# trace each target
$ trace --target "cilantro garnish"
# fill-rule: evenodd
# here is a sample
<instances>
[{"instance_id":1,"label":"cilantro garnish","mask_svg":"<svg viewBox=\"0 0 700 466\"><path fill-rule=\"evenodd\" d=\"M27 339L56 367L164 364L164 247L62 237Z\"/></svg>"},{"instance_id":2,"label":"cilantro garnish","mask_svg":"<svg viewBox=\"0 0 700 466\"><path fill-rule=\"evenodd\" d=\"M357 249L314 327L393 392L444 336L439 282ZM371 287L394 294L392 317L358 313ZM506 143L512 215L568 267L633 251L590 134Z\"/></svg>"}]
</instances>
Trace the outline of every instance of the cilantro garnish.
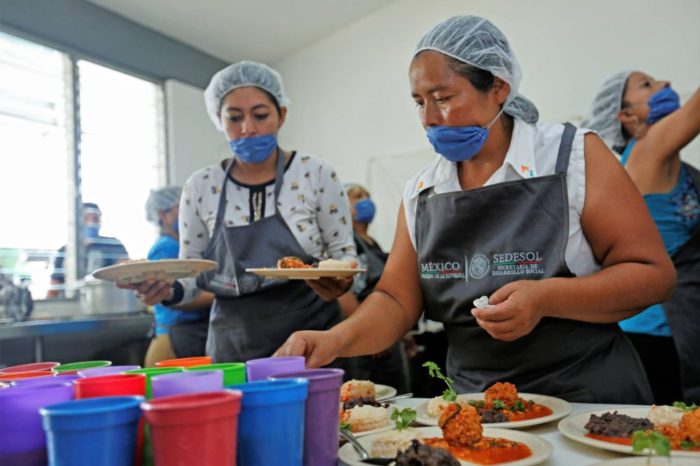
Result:
<instances>
[{"instance_id":1,"label":"cilantro garnish","mask_svg":"<svg viewBox=\"0 0 700 466\"><path fill-rule=\"evenodd\" d=\"M698 408L698 407L699 406L694 403L690 404L692 405L687 405L686 403L682 402L674 402L673 405L674 408L680 409L686 412L692 411Z\"/></svg>"},{"instance_id":2,"label":"cilantro garnish","mask_svg":"<svg viewBox=\"0 0 700 466\"><path fill-rule=\"evenodd\" d=\"M523 402L519 399L517 399L513 404L512 408L511 406L511 411L515 412L518 411L524 411L527 409L526 408Z\"/></svg>"},{"instance_id":3,"label":"cilantro garnish","mask_svg":"<svg viewBox=\"0 0 700 466\"><path fill-rule=\"evenodd\" d=\"M508 407L506 404L499 399L495 399L492 403L493 408L498 410L499 409L507 409Z\"/></svg>"},{"instance_id":4,"label":"cilantro garnish","mask_svg":"<svg viewBox=\"0 0 700 466\"><path fill-rule=\"evenodd\" d=\"M345 430L351 430L351 427L349 423L345 422L344 422L340 424L340 429Z\"/></svg>"},{"instance_id":5,"label":"cilantro garnish","mask_svg":"<svg viewBox=\"0 0 700 466\"><path fill-rule=\"evenodd\" d=\"M394 409L391 415L391 418L395 423L396 430L402 430L408 428L412 421L416 419L417 415L416 411L410 408L405 408L401 410Z\"/></svg>"},{"instance_id":6,"label":"cilantro garnish","mask_svg":"<svg viewBox=\"0 0 700 466\"><path fill-rule=\"evenodd\" d=\"M695 442L688 440L683 440L680 445L681 447L681 449L690 449L695 448L698 446Z\"/></svg>"},{"instance_id":7,"label":"cilantro garnish","mask_svg":"<svg viewBox=\"0 0 700 466\"><path fill-rule=\"evenodd\" d=\"M637 453L641 452L646 449L648 449L648 457L647 464L651 462L651 457L655 454L661 456L670 456L671 445L669 440L664 436L658 432L652 430L650 431L643 431L639 430L634 432L632 436L632 443L633 451Z\"/></svg>"},{"instance_id":8,"label":"cilantro garnish","mask_svg":"<svg viewBox=\"0 0 700 466\"><path fill-rule=\"evenodd\" d=\"M453 387L453 380L443 375L438 365L432 361L428 361L423 364L423 367L427 367L429 371L429 375L434 378L437 378L444 381L448 388L443 391L442 398L447 401L456 401L457 397L457 394Z\"/></svg>"}]
</instances>

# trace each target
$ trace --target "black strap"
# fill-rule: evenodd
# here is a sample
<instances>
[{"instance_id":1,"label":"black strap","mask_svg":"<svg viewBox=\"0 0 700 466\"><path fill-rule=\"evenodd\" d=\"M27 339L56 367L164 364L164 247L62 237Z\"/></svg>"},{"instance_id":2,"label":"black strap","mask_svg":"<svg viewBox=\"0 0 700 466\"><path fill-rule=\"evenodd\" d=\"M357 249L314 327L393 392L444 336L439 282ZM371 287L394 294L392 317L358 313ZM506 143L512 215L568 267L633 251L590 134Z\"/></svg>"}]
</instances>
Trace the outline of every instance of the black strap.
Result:
<instances>
[{"instance_id":1,"label":"black strap","mask_svg":"<svg viewBox=\"0 0 700 466\"><path fill-rule=\"evenodd\" d=\"M276 170L274 194L274 202L275 212L278 213L278 205L277 201L283 182L283 178L285 170L284 153L277 146L276 151ZM224 180L222 184L221 193L217 212L216 225L223 224L226 205L226 190L228 182L228 175L229 171L233 166L235 162L235 157L224 167Z\"/></svg>"},{"instance_id":2,"label":"black strap","mask_svg":"<svg viewBox=\"0 0 700 466\"><path fill-rule=\"evenodd\" d=\"M561 138L561 142L559 147L555 169L555 174L566 174L568 168L573 141L576 133L577 128L569 122L564 124L564 131Z\"/></svg>"}]
</instances>

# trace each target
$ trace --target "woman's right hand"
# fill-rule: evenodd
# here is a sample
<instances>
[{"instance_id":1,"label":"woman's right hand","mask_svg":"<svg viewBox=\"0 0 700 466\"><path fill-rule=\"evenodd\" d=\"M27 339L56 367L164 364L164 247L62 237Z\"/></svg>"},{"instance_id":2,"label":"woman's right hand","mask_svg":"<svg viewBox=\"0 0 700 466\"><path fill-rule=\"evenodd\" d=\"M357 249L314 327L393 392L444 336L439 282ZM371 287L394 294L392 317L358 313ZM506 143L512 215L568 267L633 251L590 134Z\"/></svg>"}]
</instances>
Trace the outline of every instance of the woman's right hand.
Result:
<instances>
[{"instance_id":1,"label":"woman's right hand","mask_svg":"<svg viewBox=\"0 0 700 466\"><path fill-rule=\"evenodd\" d=\"M172 281L147 279L149 280L136 284L124 285L117 284L117 288L128 289L132 289L137 297L148 306L160 303L165 300L169 300L173 298L173 286Z\"/></svg>"},{"instance_id":2,"label":"woman's right hand","mask_svg":"<svg viewBox=\"0 0 700 466\"><path fill-rule=\"evenodd\" d=\"M318 368L329 364L339 357L341 349L340 339L329 331L296 331L287 340L273 355L273 357L296 356L304 356L306 359L306 368Z\"/></svg>"}]
</instances>

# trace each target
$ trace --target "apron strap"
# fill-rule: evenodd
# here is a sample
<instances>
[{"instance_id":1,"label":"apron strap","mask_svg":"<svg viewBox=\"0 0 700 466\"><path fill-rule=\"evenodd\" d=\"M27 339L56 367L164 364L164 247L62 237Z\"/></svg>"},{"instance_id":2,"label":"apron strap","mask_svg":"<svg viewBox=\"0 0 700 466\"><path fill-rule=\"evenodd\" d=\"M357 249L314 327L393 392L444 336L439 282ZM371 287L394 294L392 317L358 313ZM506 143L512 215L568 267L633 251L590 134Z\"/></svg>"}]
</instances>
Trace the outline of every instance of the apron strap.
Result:
<instances>
[{"instance_id":1,"label":"apron strap","mask_svg":"<svg viewBox=\"0 0 700 466\"><path fill-rule=\"evenodd\" d=\"M228 175L235 162L235 156L226 165L224 169L224 180L222 184L220 200L218 205L217 216L215 225L223 224L226 204L226 190L228 182ZM278 213L278 206L277 199L281 190L283 179L285 165L284 160L284 153L276 146L276 154L277 158L276 165L276 170L274 194L274 202L275 212Z\"/></svg>"},{"instance_id":2,"label":"apron strap","mask_svg":"<svg viewBox=\"0 0 700 466\"><path fill-rule=\"evenodd\" d=\"M573 141L576 133L576 127L568 122L564 124L564 131L562 135L557 157L555 172L557 174L566 174L568 168Z\"/></svg>"}]
</instances>

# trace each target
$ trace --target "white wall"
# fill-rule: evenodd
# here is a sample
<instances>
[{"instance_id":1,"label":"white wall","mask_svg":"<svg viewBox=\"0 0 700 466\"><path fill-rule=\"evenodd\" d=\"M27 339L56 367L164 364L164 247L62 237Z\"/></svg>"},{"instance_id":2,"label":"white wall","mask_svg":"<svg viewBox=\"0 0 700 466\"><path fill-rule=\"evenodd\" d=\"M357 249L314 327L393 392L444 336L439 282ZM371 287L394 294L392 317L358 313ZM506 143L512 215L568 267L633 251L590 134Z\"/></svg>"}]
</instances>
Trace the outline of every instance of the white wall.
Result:
<instances>
[{"instance_id":1,"label":"white wall","mask_svg":"<svg viewBox=\"0 0 700 466\"><path fill-rule=\"evenodd\" d=\"M316 153L333 163L342 180L368 183L379 203L379 218L371 231L386 248L390 247L400 184L405 181L407 168L420 165L430 158L429 147L410 96L407 75L411 52L421 35L437 22L454 14L477 14L491 19L509 38L525 73L520 91L538 105L542 119L551 121L578 120L585 114L595 91L603 79L621 69L636 68L672 82L674 87L686 98L700 84L700 0L463 0L400 0L273 65L281 72L291 101L289 117L280 137L284 146ZM700 165L700 145L697 141L683 155Z\"/></svg>"},{"instance_id":2,"label":"white wall","mask_svg":"<svg viewBox=\"0 0 700 466\"><path fill-rule=\"evenodd\" d=\"M168 176L169 184L182 186L188 177L196 170L215 163L226 155L228 150L223 134L217 131L206 113L205 109L202 89L174 80L168 80L165 84L167 148L168 156Z\"/></svg>"}]
</instances>

